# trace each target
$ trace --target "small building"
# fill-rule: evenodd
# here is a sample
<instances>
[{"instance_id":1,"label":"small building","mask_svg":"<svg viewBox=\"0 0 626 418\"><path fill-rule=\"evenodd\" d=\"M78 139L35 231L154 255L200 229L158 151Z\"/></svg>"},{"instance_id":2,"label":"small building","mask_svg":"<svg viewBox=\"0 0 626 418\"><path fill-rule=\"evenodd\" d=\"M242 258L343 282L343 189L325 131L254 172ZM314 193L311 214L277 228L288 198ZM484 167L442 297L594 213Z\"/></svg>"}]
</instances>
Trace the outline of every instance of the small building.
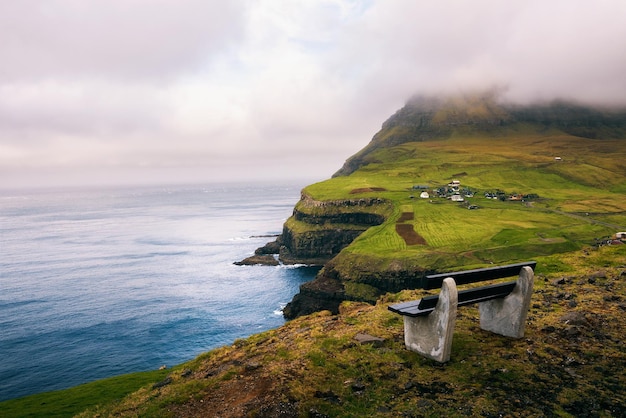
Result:
<instances>
[{"instance_id":1,"label":"small building","mask_svg":"<svg viewBox=\"0 0 626 418\"><path fill-rule=\"evenodd\" d=\"M430 198L429 193L425 191L420 194L420 198L425 199L426 199Z\"/></svg>"},{"instance_id":2,"label":"small building","mask_svg":"<svg viewBox=\"0 0 626 418\"><path fill-rule=\"evenodd\" d=\"M451 200L457 202L463 202L464 200L464 199L461 195L457 194L455 194L451 196Z\"/></svg>"},{"instance_id":3,"label":"small building","mask_svg":"<svg viewBox=\"0 0 626 418\"><path fill-rule=\"evenodd\" d=\"M456 192L459 191L460 187L460 181L458 180L454 180L448 184L448 188Z\"/></svg>"}]
</instances>

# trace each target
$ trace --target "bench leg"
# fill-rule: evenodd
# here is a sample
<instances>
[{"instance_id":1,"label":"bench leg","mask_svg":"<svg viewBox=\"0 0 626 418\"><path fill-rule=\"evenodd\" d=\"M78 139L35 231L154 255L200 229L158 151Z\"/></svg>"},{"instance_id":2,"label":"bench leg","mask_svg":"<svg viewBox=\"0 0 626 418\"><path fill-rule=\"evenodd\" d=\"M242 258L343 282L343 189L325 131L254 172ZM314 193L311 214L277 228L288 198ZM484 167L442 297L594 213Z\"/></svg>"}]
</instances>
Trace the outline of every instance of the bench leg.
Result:
<instances>
[{"instance_id":1,"label":"bench leg","mask_svg":"<svg viewBox=\"0 0 626 418\"><path fill-rule=\"evenodd\" d=\"M414 317L404 316L404 324L405 342L407 349L417 352L426 357L442 363L446 362L450 359L451 349L457 310L458 298L458 294L454 280L451 278L446 278L443 282L438 302L434 311L427 316L419 317Z\"/></svg>"},{"instance_id":2,"label":"bench leg","mask_svg":"<svg viewBox=\"0 0 626 418\"><path fill-rule=\"evenodd\" d=\"M526 266L522 268L514 290L505 298L483 302L479 304L480 321L480 325L482 329L506 336L516 338L522 338L524 335L526 320L530 305L531 298L533 290L534 276L532 268Z\"/></svg>"}]
</instances>

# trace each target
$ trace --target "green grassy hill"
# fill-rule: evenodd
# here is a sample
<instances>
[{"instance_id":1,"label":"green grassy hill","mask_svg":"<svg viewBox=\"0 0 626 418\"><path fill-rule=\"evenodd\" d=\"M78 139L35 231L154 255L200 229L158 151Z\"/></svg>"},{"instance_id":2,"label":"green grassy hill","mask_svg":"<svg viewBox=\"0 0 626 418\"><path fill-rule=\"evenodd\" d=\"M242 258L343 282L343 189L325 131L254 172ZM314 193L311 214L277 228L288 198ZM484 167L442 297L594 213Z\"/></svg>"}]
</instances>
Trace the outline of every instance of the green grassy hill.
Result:
<instances>
[{"instance_id":1,"label":"green grassy hill","mask_svg":"<svg viewBox=\"0 0 626 418\"><path fill-rule=\"evenodd\" d=\"M343 170L329 180L308 186L303 193L318 201L340 201L360 197L385 201L386 221L380 225L369 228L325 266L320 275L338 280L344 288L344 299L374 302L383 293L411 286L410 278L436 271L479 267L528 259L543 255L568 253L605 240L626 229L626 118L619 118L615 112L586 110L559 103L553 106L508 109L497 108L490 102L481 106L480 101L467 104L467 100L447 107L442 104L434 111L426 112L422 106L415 110L410 104L387 121L369 145L347 161ZM456 180L461 202L453 201L449 184ZM290 220L289 226L303 232L307 225ZM573 135L582 130L593 133L592 138ZM486 198L485 193L493 193L497 198ZM423 191L430 195L426 199L419 197ZM437 193L446 188L450 191L447 195ZM384 281L396 275L402 279ZM326 228L341 228L329 223Z\"/></svg>"},{"instance_id":2,"label":"green grassy hill","mask_svg":"<svg viewBox=\"0 0 626 418\"><path fill-rule=\"evenodd\" d=\"M353 286L347 286L348 298L378 297L385 289L372 288L366 273L376 270L400 269L429 271L500 264L545 255L564 253L577 250L626 229L626 209L624 203L626 192L626 140L592 140L554 132L542 134L532 132L510 133L501 137L473 137L459 135L446 139L406 143L390 148L384 148L370 154L371 162L348 176L337 177L308 187L304 191L319 200L346 199L352 190L378 188L386 191L364 192L363 196L376 196L393 202L395 210L382 225L370 228L334 259L330 265L345 282L363 284L350 295ZM460 203L434 195L433 191L455 179L475 194ZM403 213L412 213L411 219L400 222L409 225L426 243L408 245L395 228ZM486 199L485 192L503 191L505 197L519 194L533 196L522 201ZM412 188L416 185L427 186L431 198L420 199L421 190Z\"/></svg>"},{"instance_id":3,"label":"green grassy hill","mask_svg":"<svg viewBox=\"0 0 626 418\"><path fill-rule=\"evenodd\" d=\"M398 258L411 258L429 256L434 252L468 258L466 264L480 264L524 258L533 254L547 254L575 249L626 228L626 209L623 204L626 187L626 140L591 140L559 134L535 134L527 133L494 138L458 137L447 139L404 144L372 153L371 158L376 160L346 177L338 177L306 188L305 192L320 200L347 198L346 191L359 188L385 188L384 192L365 192L394 202L398 212L382 225L363 234L350 248L348 252L388 255ZM407 221L427 242L423 245L408 245L394 232L400 213L413 212L413 220ZM433 191L458 179L464 202L460 203L436 196ZM503 190L505 199L518 194L529 196L524 201L487 199L485 193ZM419 198L421 190L413 189L414 184L428 186L429 199ZM473 192L474 197L466 197L463 191L466 187ZM476 210L468 210L468 205L478 206Z\"/></svg>"}]
</instances>

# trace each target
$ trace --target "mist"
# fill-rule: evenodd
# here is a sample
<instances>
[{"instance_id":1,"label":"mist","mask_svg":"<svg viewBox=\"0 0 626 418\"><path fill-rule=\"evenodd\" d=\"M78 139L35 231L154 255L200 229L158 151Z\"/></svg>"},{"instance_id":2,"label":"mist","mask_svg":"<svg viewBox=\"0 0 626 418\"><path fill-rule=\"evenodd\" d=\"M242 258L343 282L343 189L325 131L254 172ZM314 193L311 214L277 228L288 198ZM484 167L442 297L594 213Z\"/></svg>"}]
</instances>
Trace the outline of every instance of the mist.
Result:
<instances>
[{"instance_id":1,"label":"mist","mask_svg":"<svg viewBox=\"0 0 626 418\"><path fill-rule=\"evenodd\" d=\"M366 145L385 120L415 94L444 94L497 88L505 101L524 103L562 99L597 105L626 105L626 24L626 1L564 1L381 1L331 0L323 1L162 1L130 0L126 2L53 0L32 0L0 3L0 53L4 57L0 75L0 188L76 185L131 184L295 179L322 180L331 176L347 158Z\"/></svg>"}]
</instances>

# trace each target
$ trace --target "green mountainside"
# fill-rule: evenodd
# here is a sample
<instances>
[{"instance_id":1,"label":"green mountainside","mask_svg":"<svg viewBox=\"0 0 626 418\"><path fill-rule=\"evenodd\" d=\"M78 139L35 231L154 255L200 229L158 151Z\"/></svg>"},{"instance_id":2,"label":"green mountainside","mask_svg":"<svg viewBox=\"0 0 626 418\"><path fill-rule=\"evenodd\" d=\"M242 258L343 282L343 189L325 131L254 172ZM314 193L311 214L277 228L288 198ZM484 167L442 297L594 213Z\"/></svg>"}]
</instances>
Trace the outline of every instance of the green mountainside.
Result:
<instances>
[{"instance_id":1,"label":"green mountainside","mask_svg":"<svg viewBox=\"0 0 626 418\"><path fill-rule=\"evenodd\" d=\"M601 243L626 230L626 112L591 108L560 102L532 106L500 105L489 95L442 99L414 98L388 120L367 146L348 160L332 179L309 186L303 190L303 198L296 206L293 217L286 222L282 242L286 260L298 260L298 246L310 248L311 237L329 230L336 236L343 230L359 236L335 252L321 244L313 246L330 257L314 281L306 284L285 311L288 319L324 308L335 312L342 300L375 302L382 294L415 287L423 275L463 268L473 268L524 260L542 255L562 254ZM377 214L385 218L381 222L366 224L345 223L346 213Z\"/></svg>"},{"instance_id":2,"label":"green mountainside","mask_svg":"<svg viewBox=\"0 0 626 418\"><path fill-rule=\"evenodd\" d=\"M595 139L626 139L626 110L595 108L562 101L524 106L498 103L493 93L486 93L482 95L459 96L446 98L417 96L412 99L385 122L380 130L366 147L347 160L344 165L334 176L348 175L375 160L371 154L382 148L388 148L408 142L417 142L448 138L453 135L479 133L483 135L502 135L508 132L514 132L528 128L542 133L552 129L577 137Z\"/></svg>"},{"instance_id":3,"label":"green mountainside","mask_svg":"<svg viewBox=\"0 0 626 418\"><path fill-rule=\"evenodd\" d=\"M415 97L387 121L368 145L352 157L331 179L307 186L277 240L258 250L255 261L276 253L284 263L306 262L323 266L316 278L304 285L284 312L290 319L284 326L243 339L170 369L116 377L68 389L0 403L1 416L158 417L316 417L626 417L626 349L622 341L626 324L626 247L619 238L626 228L626 112L559 102L528 106L499 104L491 94L450 98ZM405 349L402 318L386 309L388 305L437 293L414 288L424 274L532 260L537 260L534 290L524 338L517 340L492 334L480 328L477 307L459 309L450 362L441 365Z\"/></svg>"}]
</instances>

